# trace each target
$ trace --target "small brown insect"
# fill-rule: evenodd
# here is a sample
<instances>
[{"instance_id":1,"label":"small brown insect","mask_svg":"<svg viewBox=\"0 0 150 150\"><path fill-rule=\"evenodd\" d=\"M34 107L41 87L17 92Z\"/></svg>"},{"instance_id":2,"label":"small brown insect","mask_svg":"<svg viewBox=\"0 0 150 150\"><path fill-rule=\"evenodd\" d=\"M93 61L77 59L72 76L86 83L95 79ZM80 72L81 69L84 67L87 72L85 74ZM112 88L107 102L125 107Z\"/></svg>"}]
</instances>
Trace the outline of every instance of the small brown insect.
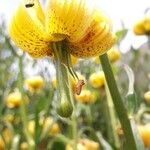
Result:
<instances>
[{"instance_id":1,"label":"small brown insect","mask_svg":"<svg viewBox=\"0 0 150 150\"><path fill-rule=\"evenodd\" d=\"M75 89L75 93L78 95L80 95L81 91L82 91L82 88L85 83L84 84L84 80L78 80L78 82Z\"/></svg>"},{"instance_id":2,"label":"small brown insect","mask_svg":"<svg viewBox=\"0 0 150 150\"><path fill-rule=\"evenodd\" d=\"M35 6L34 5L34 0L25 0L25 7L28 8Z\"/></svg>"},{"instance_id":3,"label":"small brown insect","mask_svg":"<svg viewBox=\"0 0 150 150\"><path fill-rule=\"evenodd\" d=\"M28 3L30 4L25 4L25 7L28 8L35 6L34 5L34 3Z\"/></svg>"}]
</instances>

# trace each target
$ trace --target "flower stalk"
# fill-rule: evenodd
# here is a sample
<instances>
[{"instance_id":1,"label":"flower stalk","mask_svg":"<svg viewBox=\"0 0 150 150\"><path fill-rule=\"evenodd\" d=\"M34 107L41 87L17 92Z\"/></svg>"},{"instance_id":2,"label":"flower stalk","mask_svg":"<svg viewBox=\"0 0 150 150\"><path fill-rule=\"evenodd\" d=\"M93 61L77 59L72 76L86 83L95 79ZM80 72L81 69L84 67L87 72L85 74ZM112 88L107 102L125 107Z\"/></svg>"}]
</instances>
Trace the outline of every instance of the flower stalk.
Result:
<instances>
[{"instance_id":1,"label":"flower stalk","mask_svg":"<svg viewBox=\"0 0 150 150\"><path fill-rule=\"evenodd\" d=\"M34 140L33 139L29 131L28 130L27 125L28 127L28 121L27 114L26 110L25 103L24 99L22 99L20 108L20 112L23 124L24 131L27 141L29 145L29 150L34 150L35 146ZM24 57L20 56L18 57L19 61L19 70L20 68L19 77L19 81L18 79L19 83L19 89L21 93L22 97L24 97L23 82L23 60L22 58Z\"/></svg>"},{"instance_id":2,"label":"flower stalk","mask_svg":"<svg viewBox=\"0 0 150 150\"><path fill-rule=\"evenodd\" d=\"M102 54L104 55L100 56L100 59L105 76L108 87L114 104L115 108L116 111L120 121L125 137L126 141L126 143L128 150L135 150L137 149L133 134L130 122L128 117L127 112L123 103L123 101L121 97L115 80L112 70L107 54Z\"/></svg>"},{"instance_id":3,"label":"flower stalk","mask_svg":"<svg viewBox=\"0 0 150 150\"><path fill-rule=\"evenodd\" d=\"M69 60L69 54L67 50L67 48L64 42L55 42L57 43L53 43L52 50L53 48L55 63L56 70L57 86L57 98L58 102L57 111L60 116L66 118L71 117L73 111L74 105L74 103L72 93L72 89L69 76L69 63L71 63L67 60Z\"/></svg>"},{"instance_id":4,"label":"flower stalk","mask_svg":"<svg viewBox=\"0 0 150 150\"><path fill-rule=\"evenodd\" d=\"M108 124L110 125L109 130L109 139L111 143L115 143L115 145L118 149L120 148L120 144L118 136L116 132L117 119L116 118L115 111L112 99L110 93L109 88L108 90L108 86L105 80L105 87L107 99L107 103L106 101L107 105L108 113L108 117L110 121Z\"/></svg>"},{"instance_id":5,"label":"flower stalk","mask_svg":"<svg viewBox=\"0 0 150 150\"><path fill-rule=\"evenodd\" d=\"M73 137L72 137L74 141L73 148L75 150L77 150L78 136L77 126L77 122L75 114L73 114L72 121L72 125Z\"/></svg>"},{"instance_id":6,"label":"flower stalk","mask_svg":"<svg viewBox=\"0 0 150 150\"><path fill-rule=\"evenodd\" d=\"M53 43L53 47L55 62L56 69L57 87L57 93L58 105L57 110L58 114L62 117L68 118L69 117L71 118L72 136L72 137L74 141L74 150L78 149L77 148L77 125L76 120L75 107L73 97L72 88L70 80L70 75L75 76L72 66L70 58L70 54L67 50L67 48L65 42L62 41L62 42ZM74 110L74 114L73 112Z\"/></svg>"}]
</instances>

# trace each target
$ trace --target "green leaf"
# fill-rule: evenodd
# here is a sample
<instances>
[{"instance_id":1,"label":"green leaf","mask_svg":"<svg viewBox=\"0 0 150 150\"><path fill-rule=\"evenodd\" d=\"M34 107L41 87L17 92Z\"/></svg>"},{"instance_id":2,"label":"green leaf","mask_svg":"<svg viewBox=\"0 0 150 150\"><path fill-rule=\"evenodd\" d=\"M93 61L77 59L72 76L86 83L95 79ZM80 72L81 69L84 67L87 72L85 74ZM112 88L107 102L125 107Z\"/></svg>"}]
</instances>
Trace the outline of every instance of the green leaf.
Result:
<instances>
[{"instance_id":1,"label":"green leaf","mask_svg":"<svg viewBox=\"0 0 150 150\"><path fill-rule=\"evenodd\" d=\"M125 37L127 35L128 29L123 29L116 32L117 39L117 42L120 43Z\"/></svg>"},{"instance_id":2,"label":"green leaf","mask_svg":"<svg viewBox=\"0 0 150 150\"><path fill-rule=\"evenodd\" d=\"M135 93L134 89L134 85L135 79L134 74L132 70L128 65L124 65L124 68L128 76L129 82L128 92L126 97L127 99L127 103L128 113L131 117L133 115L136 109L137 101L136 93Z\"/></svg>"},{"instance_id":3,"label":"green leaf","mask_svg":"<svg viewBox=\"0 0 150 150\"><path fill-rule=\"evenodd\" d=\"M136 93L131 93L133 94L127 94L127 96L126 97L128 102L127 103L128 113L131 117L133 115L136 109L137 103L137 98Z\"/></svg>"}]
</instances>

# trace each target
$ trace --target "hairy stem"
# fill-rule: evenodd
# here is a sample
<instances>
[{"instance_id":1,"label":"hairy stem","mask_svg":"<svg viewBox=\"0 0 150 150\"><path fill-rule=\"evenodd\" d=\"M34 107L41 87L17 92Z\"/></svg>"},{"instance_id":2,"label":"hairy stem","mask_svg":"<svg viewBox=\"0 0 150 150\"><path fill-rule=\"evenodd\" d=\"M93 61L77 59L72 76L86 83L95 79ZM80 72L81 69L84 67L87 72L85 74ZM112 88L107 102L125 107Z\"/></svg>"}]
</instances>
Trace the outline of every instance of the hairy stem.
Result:
<instances>
[{"instance_id":1,"label":"hairy stem","mask_svg":"<svg viewBox=\"0 0 150 150\"><path fill-rule=\"evenodd\" d=\"M72 114L69 114L71 119L71 122L72 134L74 142L74 147L73 145L74 150L78 149L77 148L77 125L76 121L75 107L73 97L72 88L70 78L71 74L69 74L71 69L73 69L69 67L72 66L70 58L70 54L67 50L67 45L66 47L65 42L62 41L62 42L53 43L53 47L52 47L54 52L55 62L56 69L57 85L57 98L60 102L64 100L69 102L72 106L69 107L72 107L74 111L73 113L70 111ZM66 111L65 110L63 111L62 109L71 109L69 108L63 108L62 107L61 111L66 113ZM58 103L59 106L59 102Z\"/></svg>"}]
</instances>

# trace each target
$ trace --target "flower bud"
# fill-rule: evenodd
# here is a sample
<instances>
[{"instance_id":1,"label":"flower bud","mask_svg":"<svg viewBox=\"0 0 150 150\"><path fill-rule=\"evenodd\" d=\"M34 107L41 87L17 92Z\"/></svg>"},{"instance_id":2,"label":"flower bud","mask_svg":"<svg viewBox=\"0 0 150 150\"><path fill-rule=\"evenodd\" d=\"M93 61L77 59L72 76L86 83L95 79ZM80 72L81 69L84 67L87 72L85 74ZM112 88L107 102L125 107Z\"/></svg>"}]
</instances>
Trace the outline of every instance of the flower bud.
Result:
<instances>
[{"instance_id":1,"label":"flower bud","mask_svg":"<svg viewBox=\"0 0 150 150\"><path fill-rule=\"evenodd\" d=\"M61 100L61 102L57 109L57 113L62 117L67 118L71 116L73 111L73 107L71 103L72 102L70 102L67 100Z\"/></svg>"}]
</instances>

